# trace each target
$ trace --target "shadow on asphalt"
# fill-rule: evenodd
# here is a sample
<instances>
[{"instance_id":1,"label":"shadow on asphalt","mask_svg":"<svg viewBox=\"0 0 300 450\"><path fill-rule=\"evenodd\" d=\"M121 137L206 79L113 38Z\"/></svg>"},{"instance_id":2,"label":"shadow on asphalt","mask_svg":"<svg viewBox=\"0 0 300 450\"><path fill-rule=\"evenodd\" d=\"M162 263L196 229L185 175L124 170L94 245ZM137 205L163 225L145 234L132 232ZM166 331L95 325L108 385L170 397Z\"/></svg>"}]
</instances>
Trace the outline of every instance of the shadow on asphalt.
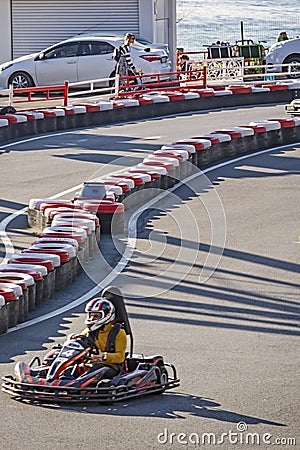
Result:
<instances>
[{"instance_id":1,"label":"shadow on asphalt","mask_svg":"<svg viewBox=\"0 0 300 450\"><path fill-rule=\"evenodd\" d=\"M40 404L35 403L30 405L30 407L49 409L71 410L75 413L85 414L89 415L94 414L110 416L131 417L153 417L167 419L180 419L185 420L189 417L196 417L206 419L210 419L225 423L237 424L244 421L247 425L257 425L261 424L273 426L287 426L285 424L234 412L225 410L221 408L221 404L209 398L204 398L179 392L177 393L166 393L161 396L150 396L124 402L117 402L109 405L93 404L62 405ZM237 432L236 426L231 431Z\"/></svg>"}]
</instances>

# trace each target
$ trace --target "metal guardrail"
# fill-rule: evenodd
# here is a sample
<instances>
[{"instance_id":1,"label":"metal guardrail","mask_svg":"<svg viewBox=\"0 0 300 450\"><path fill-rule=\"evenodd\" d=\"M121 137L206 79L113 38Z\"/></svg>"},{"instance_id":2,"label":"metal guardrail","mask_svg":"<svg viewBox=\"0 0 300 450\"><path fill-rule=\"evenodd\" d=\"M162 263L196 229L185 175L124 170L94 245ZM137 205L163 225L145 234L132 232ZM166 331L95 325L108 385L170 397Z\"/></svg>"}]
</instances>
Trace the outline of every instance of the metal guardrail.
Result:
<instances>
[{"instance_id":1,"label":"metal guardrail","mask_svg":"<svg viewBox=\"0 0 300 450\"><path fill-rule=\"evenodd\" d=\"M5 108L10 107L12 107L13 103L13 90L11 85L10 88L0 90L0 105L1 115L5 109Z\"/></svg>"},{"instance_id":2,"label":"metal guardrail","mask_svg":"<svg viewBox=\"0 0 300 450\"><path fill-rule=\"evenodd\" d=\"M115 77L97 79L80 82L73 82L68 84L69 88L82 88L81 90L77 90L73 92L68 91L68 97L74 97L79 95L94 94L98 94L101 96L106 97L109 95L118 95L119 77L117 74ZM105 85L102 88L101 85ZM107 86L107 84L112 86Z\"/></svg>"}]
</instances>

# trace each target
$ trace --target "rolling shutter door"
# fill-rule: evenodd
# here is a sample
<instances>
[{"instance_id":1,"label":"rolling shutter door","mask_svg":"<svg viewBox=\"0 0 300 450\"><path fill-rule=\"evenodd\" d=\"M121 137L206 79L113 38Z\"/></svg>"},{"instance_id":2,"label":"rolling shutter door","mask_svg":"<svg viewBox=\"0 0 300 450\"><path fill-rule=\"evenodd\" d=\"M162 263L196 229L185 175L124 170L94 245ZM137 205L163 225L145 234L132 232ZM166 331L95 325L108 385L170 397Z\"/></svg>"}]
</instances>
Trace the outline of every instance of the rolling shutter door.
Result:
<instances>
[{"instance_id":1,"label":"rolling shutter door","mask_svg":"<svg viewBox=\"0 0 300 450\"><path fill-rule=\"evenodd\" d=\"M12 21L13 43L13 58L23 55L39 51L61 40L67 39L80 33L96 33L102 35L124 34L129 31L134 33L139 34L139 11L138 0L111 0L109 1L99 0L12 0Z\"/></svg>"}]
</instances>

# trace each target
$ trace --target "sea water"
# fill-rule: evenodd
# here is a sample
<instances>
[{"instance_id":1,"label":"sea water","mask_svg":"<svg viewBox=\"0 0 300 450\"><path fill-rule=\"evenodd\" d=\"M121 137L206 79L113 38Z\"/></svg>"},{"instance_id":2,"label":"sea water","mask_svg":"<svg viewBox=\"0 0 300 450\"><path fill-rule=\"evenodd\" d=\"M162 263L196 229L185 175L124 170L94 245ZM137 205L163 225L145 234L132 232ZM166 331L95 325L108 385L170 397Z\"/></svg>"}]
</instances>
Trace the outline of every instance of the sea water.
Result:
<instances>
[{"instance_id":1,"label":"sea water","mask_svg":"<svg viewBox=\"0 0 300 450\"><path fill-rule=\"evenodd\" d=\"M286 31L289 38L299 37L300 33L300 0L291 0L287 1L275 0L198 0L177 0L177 47L184 47L184 51L199 51L209 45L218 41L228 42L232 44L241 39L251 39L255 42L264 41L264 45L268 47L276 41L276 38L280 31Z\"/></svg>"}]
</instances>

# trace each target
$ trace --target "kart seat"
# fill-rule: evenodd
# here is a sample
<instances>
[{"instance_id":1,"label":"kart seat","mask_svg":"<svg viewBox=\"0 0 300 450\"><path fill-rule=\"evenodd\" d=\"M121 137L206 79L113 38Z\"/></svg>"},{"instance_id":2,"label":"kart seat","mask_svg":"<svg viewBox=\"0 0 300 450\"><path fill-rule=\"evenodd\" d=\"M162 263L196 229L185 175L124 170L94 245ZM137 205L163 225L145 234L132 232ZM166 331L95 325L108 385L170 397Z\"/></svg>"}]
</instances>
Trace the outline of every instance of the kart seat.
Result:
<instances>
[{"instance_id":1,"label":"kart seat","mask_svg":"<svg viewBox=\"0 0 300 450\"><path fill-rule=\"evenodd\" d=\"M126 358L124 362L124 368L125 372L130 373L128 372L133 372L137 367L139 363L136 359Z\"/></svg>"}]
</instances>

